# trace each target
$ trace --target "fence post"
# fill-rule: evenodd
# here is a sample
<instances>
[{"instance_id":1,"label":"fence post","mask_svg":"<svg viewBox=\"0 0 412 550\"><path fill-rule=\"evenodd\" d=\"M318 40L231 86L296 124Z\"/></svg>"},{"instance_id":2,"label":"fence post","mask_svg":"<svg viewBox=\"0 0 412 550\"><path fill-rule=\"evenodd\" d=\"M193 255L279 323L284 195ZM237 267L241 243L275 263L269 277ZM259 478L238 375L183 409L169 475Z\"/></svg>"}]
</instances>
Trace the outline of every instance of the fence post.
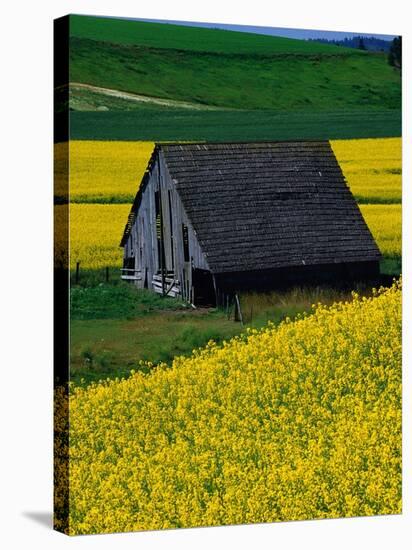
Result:
<instances>
[{"instance_id":1,"label":"fence post","mask_svg":"<svg viewBox=\"0 0 412 550\"><path fill-rule=\"evenodd\" d=\"M79 280L79 275L80 267L79 269L80 263L78 260L76 263L76 268L75 283L78 284Z\"/></svg>"},{"instance_id":2,"label":"fence post","mask_svg":"<svg viewBox=\"0 0 412 550\"><path fill-rule=\"evenodd\" d=\"M235 294L235 321L239 320L242 326L243 326L243 318L241 310L240 303L239 299L238 294ZM237 318L238 315L238 320Z\"/></svg>"}]
</instances>

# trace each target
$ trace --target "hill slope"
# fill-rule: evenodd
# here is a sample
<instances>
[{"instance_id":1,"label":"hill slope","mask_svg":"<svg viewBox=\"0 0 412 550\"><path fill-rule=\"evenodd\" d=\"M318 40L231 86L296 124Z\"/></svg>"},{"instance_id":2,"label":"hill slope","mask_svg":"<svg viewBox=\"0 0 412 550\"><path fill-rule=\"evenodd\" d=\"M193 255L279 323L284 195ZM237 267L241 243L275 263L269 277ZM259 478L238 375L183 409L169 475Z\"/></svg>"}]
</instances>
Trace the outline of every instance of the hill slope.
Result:
<instances>
[{"instance_id":1,"label":"hill slope","mask_svg":"<svg viewBox=\"0 0 412 550\"><path fill-rule=\"evenodd\" d=\"M70 81L155 97L234 109L272 109L285 111L306 110L324 111L359 107L371 109L394 109L400 107L400 75L388 65L383 54L375 54L314 42L235 32L124 20L71 16L71 34Z\"/></svg>"},{"instance_id":2,"label":"hill slope","mask_svg":"<svg viewBox=\"0 0 412 550\"><path fill-rule=\"evenodd\" d=\"M372 53L315 42L213 29L119 19L79 16L70 16L70 79L71 137L76 139L189 140L317 139L400 136L401 79L398 71L387 64L384 54Z\"/></svg>"},{"instance_id":3,"label":"hill slope","mask_svg":"<svg viewBox=\"0 0 412 550\"><path fill-rule=\"evenodd\" d=\"M216 29L170 24L148 22L126 19L72 15L70 19L70 32L71 36L122 45L137 45L155 48L187 50L200 52L231 53L275 54L294 53L334 53L337 47L333 45L308 42L294 39ZM348 48L348 53L352 53Z\"/></svg>"},{"instance_id":4,"label":"hill slope","mask_svg":"<svg viewBox=\"0 0 412 550\"><path fill-rule=\"evenodd\" d=\"M87 39L71 38L70 81L88 84L156 97L238 109L315 110L329 110L363 106L369 108L396 108L400 106L399 77L380 54L340 54L338 47L335 55L289 54L226 54L173 49L151 48L144 46L125 46Z\"/></svg>"}]
</instances>

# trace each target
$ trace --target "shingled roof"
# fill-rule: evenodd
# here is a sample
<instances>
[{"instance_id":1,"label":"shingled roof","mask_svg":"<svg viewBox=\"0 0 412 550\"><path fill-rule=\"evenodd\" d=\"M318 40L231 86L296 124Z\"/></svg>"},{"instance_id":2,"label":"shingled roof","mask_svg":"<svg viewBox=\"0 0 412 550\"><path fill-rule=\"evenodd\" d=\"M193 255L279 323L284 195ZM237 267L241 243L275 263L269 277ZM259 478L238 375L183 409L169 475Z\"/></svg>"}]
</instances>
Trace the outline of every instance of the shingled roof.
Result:
<instances>
[{"instance_id":1,"label":"shingled roof","mask_svg":"<svg viewBox=\"0 0 412 550\"><path fill-rule=\"evenodd\" d=\"M304 142L173 144L157 145L156 149L163 152L167 167L212 272L220 273L292 266L380 260L381 254L346 183L339 165L328 141Z\"/></svg>"}]
</instances>

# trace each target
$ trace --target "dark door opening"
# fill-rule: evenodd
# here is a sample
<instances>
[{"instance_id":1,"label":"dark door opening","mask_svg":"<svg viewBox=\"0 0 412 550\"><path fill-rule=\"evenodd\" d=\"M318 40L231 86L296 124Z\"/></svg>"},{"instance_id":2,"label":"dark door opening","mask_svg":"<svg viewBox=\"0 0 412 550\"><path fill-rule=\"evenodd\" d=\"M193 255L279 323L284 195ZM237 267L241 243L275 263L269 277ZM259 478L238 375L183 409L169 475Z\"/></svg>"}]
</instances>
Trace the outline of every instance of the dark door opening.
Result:
<instances>
[{"instance_id":1,"label":"dark door opening","mask_svg":"<svg viewBox=\"0 0 412 550\"><path fill-rule=\"evenodd\" d=\"M162 274L165 269L165 251L164 247L163 226L163 216L162 209L161 196L160 191L155 191L155 201L156 231L158 254L158 269Z\"/></svg>"},{"instance_id":2,"label":"dark door opening","mask_svg":"<svg viewBox=\"0 0 412 550\"><path fill-rule=\"evenodd\" d=\"M211 272L206 270L200 269L193 269L192 274L192 283L194 291L194 304L202 306L209 306L216 307L216 296Z\"/></svg>"}]
</instances>

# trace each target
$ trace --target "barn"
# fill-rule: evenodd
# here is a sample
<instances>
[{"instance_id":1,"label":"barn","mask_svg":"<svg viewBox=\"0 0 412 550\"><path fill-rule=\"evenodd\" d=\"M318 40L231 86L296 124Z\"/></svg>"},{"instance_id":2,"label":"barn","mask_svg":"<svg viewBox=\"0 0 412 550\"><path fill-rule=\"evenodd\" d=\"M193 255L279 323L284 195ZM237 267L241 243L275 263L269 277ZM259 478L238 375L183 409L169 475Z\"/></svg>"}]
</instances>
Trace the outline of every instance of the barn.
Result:
<instances>
[{"instance_id":1,"label":"barn","mask_svg":"<svg viewBox=\"0 0 412 550\"><path fill-rule=\"evenodd\" d=\"M182 298L194 304L224 303L228 296L243 290L266 290L294 284L360 280L375 278L379 275L380 252L346 183L340 167L328 141L287 141L289 142L156 144L132 206L121 242L124 252L122 278L134 282L139 288L148 288L163 294Z\"/></svg>"}]
</instances>

